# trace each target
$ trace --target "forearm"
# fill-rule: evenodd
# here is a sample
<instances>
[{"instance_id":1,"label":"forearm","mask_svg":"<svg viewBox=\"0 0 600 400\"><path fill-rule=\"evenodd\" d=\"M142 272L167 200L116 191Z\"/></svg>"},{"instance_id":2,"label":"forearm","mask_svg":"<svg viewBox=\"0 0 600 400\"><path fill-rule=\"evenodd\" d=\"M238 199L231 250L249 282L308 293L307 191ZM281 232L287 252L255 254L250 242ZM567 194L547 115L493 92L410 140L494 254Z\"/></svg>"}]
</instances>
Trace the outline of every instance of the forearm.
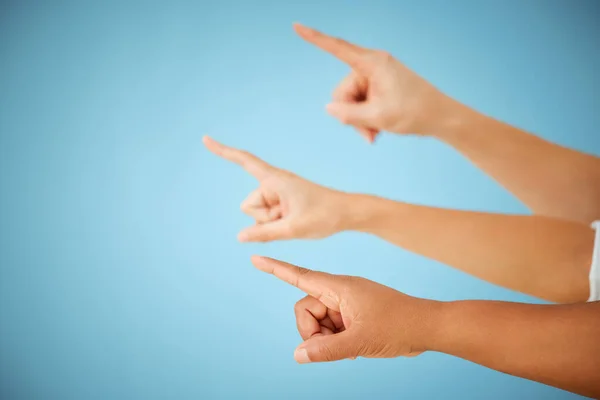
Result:
<instances>
[{"instance_id":1,"label":"forearm","mask_svg":"<svg viewBox=\"0 0 600 400\"><path fill-rule=\"evenodd\" d=\"M460 301L440 304L434 316L436 328L426 338L429 342L428 349L456 356L499 371L533 380L591 397L597 398L600 394L600 302L583 304L561 305L539 305L484 301Z\"/></svg>"},{"instance_id":2,"label":"forearm","mask_svg":"<svg viewBox=\"0 0 600 400\"><path fill-rule=\"evenodd\" d=\"M440 125L435 136L455 148L521 200L536 214L562 218L588 223L600 217L600 158L559 146L516 128L481 114L461 104L452 103L445 123Z\"/></svg>"},{"instance_id":3,"label":"forearm","mask_svg":"<svg viewBox=\"0 0 600 400\"><path fill-rule=\"evenodd\" d=\"M589 273L594 243L594 232L588 225L540 216L520 216L461 211L414 205L366 195L350 195L347 204L347 222L345 228L373 234L405 249L446 264L492 283L548 300L559 302L571 302L586 301L589 296Z\"/></svg>"}]
</instances>

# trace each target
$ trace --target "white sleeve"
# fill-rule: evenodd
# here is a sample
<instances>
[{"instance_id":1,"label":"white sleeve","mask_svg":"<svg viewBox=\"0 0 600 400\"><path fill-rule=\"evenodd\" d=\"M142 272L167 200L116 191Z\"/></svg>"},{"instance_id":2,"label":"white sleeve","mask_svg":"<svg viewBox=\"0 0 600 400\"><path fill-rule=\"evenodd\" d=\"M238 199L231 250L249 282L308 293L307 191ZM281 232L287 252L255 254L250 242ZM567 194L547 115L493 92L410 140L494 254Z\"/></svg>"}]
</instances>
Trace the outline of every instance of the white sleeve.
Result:
<instances>
[{"instance_id":1,"label":"white sleeve","mask_svg":"<svg viewBox=\"0 0 600 400\"><path fill-rule=\"evenodd\" d=\"M594 222L592 226L596 231L595 241L590 272L589 276L590 284L590 296L588 302L596 301L600 301L600 220Z\"/></svg>"}]
</instances>

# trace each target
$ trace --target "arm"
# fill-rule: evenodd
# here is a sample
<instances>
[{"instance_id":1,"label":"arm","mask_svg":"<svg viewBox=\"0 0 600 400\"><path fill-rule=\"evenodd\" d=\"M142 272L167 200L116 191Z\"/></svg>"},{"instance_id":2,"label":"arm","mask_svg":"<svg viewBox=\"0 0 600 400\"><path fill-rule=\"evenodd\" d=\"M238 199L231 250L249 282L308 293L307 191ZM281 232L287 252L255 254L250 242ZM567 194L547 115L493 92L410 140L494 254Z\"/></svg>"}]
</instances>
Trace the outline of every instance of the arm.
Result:
<instances>
[{"instance_id":1,"label":"arm","mask_svg":"<svg viewBox=\"0 0 600 400\"><path fill-rule=\"evenodd\" d=\"M589 226L573 222L538 216L525 216L494 214L443 209L408 204L365 195L348 195L350 199L347 204L344 228L370 233L408 250L436 260L495 284L555 302L585 302L589 296L589 274L594 244L594 232Z\"/></svg>"},{"instance_id":2,"label":"arm","mask_svg":"<svg viewBox=\"0 0 600 400\"><path fill-rule=\"evenodd\" d=\"M554 144L504 123L483 115L463 105L455 103L452 109L451 116L446 123L441 125L435 136L455 148L521 200L536 214L568 219L588 224L600 217L600 158L579 152Z\"/></svg>"},{"instance_id":3,"label":"arm","mask_svg":"<svg viewBox=\"0 0 600 400\"><path fill-rule=\"evenodd\" d=\"M305 27L297 25L296 30L302 38L333 55L350 66L353 71L334 91L332 103L327 106L328 112L345 124L352 125L372 143L381 130L401 134L416 134L438 138L454 147L520 199L536 214L575 220L587 224L600 217L600 158L558 146L506 124L484 116L450 98L387 53L363 48Z\"/></svg>"},{"instance_id":4,"label":"arm","mask_svg":"<svg viewBox=\"0 0 600 400\"><path fill-rule=\"evenodd\" d=\"M445 303L412 297L364 278L333 275L307 269L263 257L253 257L253 262L257 268L297 287L309 295L297 303L295 308L297 327L304 342L298 346L294 355L299 363L332 361L358 357L381 358L418 355L425 351L437 351L459 357L493 369L589 396L600 396L600 302L568 305L539 305L486 301L462 301Z\"/></svg>"},{"instance_id":5,"label":"arm","mask_svg":"<svg viewBox=\"0 0 600 400\"><path fill-rule=\"evenodd\" d=\"M323 238L344 230L356 230L373 234L408 250L439 261L490 282L552 301L563 302L586 301L589 297L589 276L594 244L594 232L588 225L540 216L516 216L462 211L412 205L371 196L349 194L322 187L290 173L271 166L251 154L228 147L206 137L205 144L216 154L241 165L259 180L259 188L242 203L242 210L256 220L256 224L241 231L238 238L245 242L267 241L301 238L309 239Z\"/></svg>"},{"instance_id":6,"label":"arm","mask_svg":"<svg viewBox=\"0 0 600 400\"><path fill-rule=\"evenodd\" d=\"M600 396L600 302L568 305L539 305L486 301L461 301L442 304L439 315L440 321L438 333L432 341L430 349L456 356L499 371L550 385L587 396L596 398Z\"/></svg>"}]
</instances>

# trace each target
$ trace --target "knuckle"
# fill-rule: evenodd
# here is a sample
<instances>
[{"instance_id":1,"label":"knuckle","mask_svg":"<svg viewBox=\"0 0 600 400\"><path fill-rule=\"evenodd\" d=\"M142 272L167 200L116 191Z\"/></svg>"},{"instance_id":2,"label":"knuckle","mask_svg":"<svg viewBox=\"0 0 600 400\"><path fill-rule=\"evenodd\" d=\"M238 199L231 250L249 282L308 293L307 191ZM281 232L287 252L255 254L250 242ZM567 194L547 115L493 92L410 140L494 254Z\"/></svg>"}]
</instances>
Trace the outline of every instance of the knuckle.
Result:
<instances>
[{"instance_id":1,"label":"knuckle","mask_svg":"<svg viewBox=\"0 0 600 400\"><path fill-rule=\"evenodd\" d=\"M294 178L295 176L293 173L287 170L281 169L274 169L273 172L272 178L270 180L271 185L274 186L279 185L284 181Z\"/></svg>"},{"instance_id":2,"label":"knuckle","mask_svg":"<svg viewBox=\"0 0 600 400\"><path fill-rule=\"evenodd\" d=\"M308 269L303 267L297 266L298 271L298 275L304 277L305 277L311 273L312 271Z\"/></svg>"},{"instance_id":3,"label":"knuckle","mask_svg":"<svg viewBox=\"0 0 600 400\"><path fill-rule=\"evenodd\" d=\"M342 296L343 298L347 298L352 293L352 289L351 289L350 285L346 284L347 285L343 285L341 292L342 292Z\"/></svg>"},{"instance_id":4,"label":"knuckle","mask_svg":"<svg viewBox=\"0 0 600 400\"><path fill-rule=\"evenodd\" d=\"M354 276L349 278L352 278L349 280L348 287L352 289L356 288L357 289L363 288L363 289L370 285L368 284L373 282L363 277L356 277Z\"/></svg>"},{"instance_id":5,"label":"knuckle","mask_svg":"<svg viewBox=\"0 0 600 400\"><path fill-rule=\"evenodd\" d=\"M381 62L388 62L392 60L393 60L393 56L388 52L384 50L376 50L374 56L375 54L376 59Z\"/></svg>"},{"instance_id":6,"label":"knuckle","mask_svg":"<svg viewBox=\"0 0 600 400\"><path fill-rule=\"evenodd\" d=\"M304 310L303 301L304 299L301 300L295 303L294 307L294 311L296 315L297 315L303 312Z\"/></svg>"},{"instance_id":7,"label":"knuckle","mask_svg":"<svg viewBox=\"0 0 600 400\"><path fill-rule=\"evenodd\" d=\"M342 291L345 295L358 294L365 288L365 284L367 281L367 279L361 277L351 276L345 276L342 281Z\"/></svg>"},{"instance_id":8,"label":"knuckle","mask_svg":"<svg viewBox=\"0 0 600 400\"><path fill-rule=\"evenodd\" d=\"M301 278L302 279L306 279L306 278L311 271L305 268L298 266L296 266L296 272L293 284L295 287L299 287Z\"/></svg>"},{"instance_id":9,"label":"knuckle","mask_svg":"<svg viewBox=\"0 0 600 400\"><path fill-rule=\"evenodd\" d=\"M347 275L339 275L338 278L339 282L343 284L345 287L349 287L350 284L354 282L354 281L358 278L353 276Z\"/></svg>"},{"instance_id":10,"label":"knuckle","mask_svg":"<svg viewBox=\"0 0 600 400\"><path fill-rule=\"evenodd\" d=\"M305 276L304 268L299 266L295 266L296 270L296 272L297 273L293 274L293 282L290 282L293 286L298 287L300 286L300 280L301 280L303 276Z\"/></svg>"}]
</instances>

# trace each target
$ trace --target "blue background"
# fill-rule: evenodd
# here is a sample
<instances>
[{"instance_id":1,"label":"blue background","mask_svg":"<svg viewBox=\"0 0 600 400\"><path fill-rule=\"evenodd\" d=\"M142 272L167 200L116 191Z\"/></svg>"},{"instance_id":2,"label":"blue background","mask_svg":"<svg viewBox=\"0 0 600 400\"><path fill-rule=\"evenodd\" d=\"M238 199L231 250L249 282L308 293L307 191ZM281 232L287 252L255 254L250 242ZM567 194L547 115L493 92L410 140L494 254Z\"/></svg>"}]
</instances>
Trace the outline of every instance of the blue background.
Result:
<instances>
[{"instance_id":1,"label":"blue background","mask_svg":"<svg viewBox=\"0 0 600 400\"><path fill-rule=\"evenodd\" d=\"M347 67L295 37L290 23L300 21L366 46L386 49L449 94L486 113L578 149L600 154L598 18L600 9L595 1L313 1L163 2L1 2L0 9L0 393L1 399L330 398L572 398L569 393L498 373L450 356L431 353L412 359L346 361L325 365L296 365L291 354L299 343L292 306L303 294L250 267L249 255L259 253L328 272L361 275L417 296L446 300L467 299L535 300L480 281L366 235L344 233L322 241L298 241L260 245L239 245L235 234L251 221L239 212L239 203L256 185L250 176L203 150L200 137L207 132L226 143L250 150L272 163L314 180L343 190L370 193L423 204L502 212L528 212L519 202L449 148L433 140L385 135L375 146L368 146L359 136L326 115L324 106Z\"/></svg>"}]
</instances>

